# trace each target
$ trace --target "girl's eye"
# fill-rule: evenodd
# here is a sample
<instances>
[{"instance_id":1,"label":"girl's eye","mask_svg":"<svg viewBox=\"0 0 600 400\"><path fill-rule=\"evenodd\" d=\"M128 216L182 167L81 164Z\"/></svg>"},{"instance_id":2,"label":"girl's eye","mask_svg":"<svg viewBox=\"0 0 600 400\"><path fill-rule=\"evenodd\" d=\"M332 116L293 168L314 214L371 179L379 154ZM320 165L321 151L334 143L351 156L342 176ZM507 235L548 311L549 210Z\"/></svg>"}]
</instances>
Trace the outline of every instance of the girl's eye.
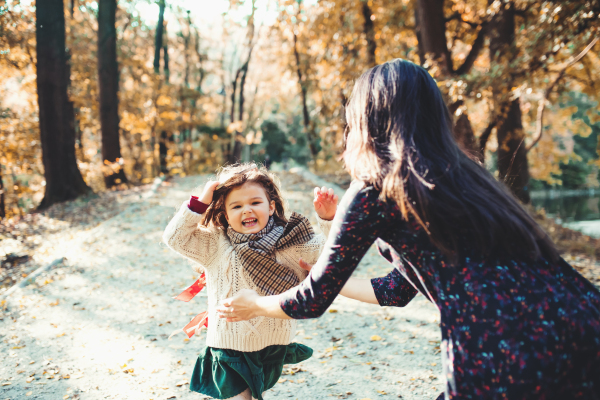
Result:
<instances>
[{"instance_id":1,"label":"girl's eye","mask_svg":"<svg viewBox=\"0 0 600 400\"><path fill-rule=\"evenodd\" d=\"M255 205L259 204L262 202L258 201L256 201L251 204Z\"/></svg>"},{"instance_id":2,"label":"girl's eye","mask_svg":"<svg viewBox=\"0 0 600 400\"><path fill-rule=\"evenodd\" d=\"M237 205L233 207L233 209L237 209L241 207L242 206Z\"/></svg>"}]
</instances>

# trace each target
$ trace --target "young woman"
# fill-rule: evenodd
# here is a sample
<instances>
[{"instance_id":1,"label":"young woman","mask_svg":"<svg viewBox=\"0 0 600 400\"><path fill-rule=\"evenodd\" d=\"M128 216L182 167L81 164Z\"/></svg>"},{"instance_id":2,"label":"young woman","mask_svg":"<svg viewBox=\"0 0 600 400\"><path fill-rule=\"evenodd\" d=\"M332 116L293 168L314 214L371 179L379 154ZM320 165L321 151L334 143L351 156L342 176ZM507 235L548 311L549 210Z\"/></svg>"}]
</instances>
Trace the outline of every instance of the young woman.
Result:
<instances>
[{"instance_id":1,"label":"young woman","mask_svg":"<svg viewBox=\"0 0 600 400\"><path fill-rule=\"evenodd\" d=\"M600 399L600 292L562 259L549 238L508 191L479 164L468 157L457 146L451 134L451 118L435 82L423 68L404 60L395 60L370 69L357 80L347 111L348 131L344 156L347 168L355 181L340 203L325 249L307 278L300 285L277 296L262 297L251 291L244 291L223 303L220 316L230 321L239 321L260 315L281 318L316 318L323 313L342 289L347 295L387 306L404 306L420 291L440 309L443 365L447 383L443 399ZM396 269L386 277L372 280L365 291L364 281L347 281L372 243L376 240L381 253Z\"/></svg>"}]
</instances>

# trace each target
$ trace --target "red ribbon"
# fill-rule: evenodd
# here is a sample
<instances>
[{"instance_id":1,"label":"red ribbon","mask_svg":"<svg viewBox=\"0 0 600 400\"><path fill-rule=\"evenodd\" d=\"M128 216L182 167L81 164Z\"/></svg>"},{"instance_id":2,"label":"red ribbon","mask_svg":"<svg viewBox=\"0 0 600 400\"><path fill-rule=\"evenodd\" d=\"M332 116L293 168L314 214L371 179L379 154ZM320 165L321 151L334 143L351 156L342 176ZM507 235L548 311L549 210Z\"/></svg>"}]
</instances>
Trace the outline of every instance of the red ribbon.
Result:
<instances>
[{"instance_id":1,"label":"red ribbon","mask_svg":"<svg viewBox=\"0 0 600 400\"><path fill-rule=\"evenodd\" d=\"M206 278L204 272L194 283L174 298L177 300L188 302L200 292L206 285ZM190 339L202 326L208 328L208 311L204 311L193 318L182 330ZM180 330L177 330L171 334L170 338Z\"/></svg>"},{"instance_id":2,"label":"red ribbon","mask_svg":"<svg viewBox=\"0 0 600 400\"><path fill-rule=\"evenodd\" d=\"M200 292L206 285L206 280L204 272L194 283L173 299L188 302Z\"/></svg>"},{"instance_id":3,"label":"red ribbon","mask_svg":"<svg viewBox=\"0 0 600 400\"><path fill-rule=\"evenodd\" d=\"M208 328L208 311L204 311L193 318L183 329L184 333L190 338L199 330L200 330L202 326Z\"/></svg>"}]
</instances>

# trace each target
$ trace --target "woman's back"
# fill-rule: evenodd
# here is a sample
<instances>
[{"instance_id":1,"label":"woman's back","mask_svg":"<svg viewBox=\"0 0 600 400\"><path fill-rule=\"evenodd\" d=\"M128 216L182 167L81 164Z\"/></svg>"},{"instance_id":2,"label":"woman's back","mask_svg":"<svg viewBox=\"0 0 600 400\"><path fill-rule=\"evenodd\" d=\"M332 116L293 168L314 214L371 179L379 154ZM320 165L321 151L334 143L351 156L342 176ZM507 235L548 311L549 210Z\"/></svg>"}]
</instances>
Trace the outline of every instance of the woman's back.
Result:
<instances>
[{"instance_id":1,"label":"woman's back","mask_svg":"<svg viewBox=\"0 0 600 400\"><path fill-rule=\"evenodd\" d=\"M459 393L477 393L472 386L488 385L496 394L506 390L507 398L537 398L550 387L564 398L578 398L568 384L575 375L578 387L581 376L594 370L597 375L589 376L590 380L600 380L600 292L563 260L548 262L540 258L536 261L499 256L483 257L476 247L463 242L465 256L451 263L443 253L430 241L429 236L418 222L402 220L398 206L391 202L382 202L376 189L368 187L356 191L354 199L348 207L344 225L359 229L361 225L377 231L379 252L398 269L404 278L438 306L441 314L442 348L446 375L450 377L448 385ZM380 291L399 291L398 297L402 298L402 286L396 283L391 287L379 287ZM338 232L338 239L344 241L344 232ZM600 381L595 390L600 392Z\"/></svg>"}]
</instances>

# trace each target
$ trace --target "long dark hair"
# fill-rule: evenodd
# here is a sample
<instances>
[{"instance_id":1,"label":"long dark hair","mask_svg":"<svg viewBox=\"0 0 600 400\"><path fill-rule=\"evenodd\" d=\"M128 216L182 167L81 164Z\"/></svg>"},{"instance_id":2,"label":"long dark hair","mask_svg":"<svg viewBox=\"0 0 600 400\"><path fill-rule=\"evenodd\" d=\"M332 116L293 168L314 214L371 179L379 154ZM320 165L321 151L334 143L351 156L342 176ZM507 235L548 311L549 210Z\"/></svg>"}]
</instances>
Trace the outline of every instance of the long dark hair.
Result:
<instances>
[{"instance_id":1,"label":"long dark hair","mask_svg":"<svg viewBox=\"0 0 600 400\"><path fill-rule=\"evenodd\" d=\"M276 176L268 171L265 167L251 163L245 163L222 167L217 174L217 180L221 183L213 194L213 199L206 211L201 221L201 225L208 226L224 227L225 229L229 226L226 216L226 212L225 201L227 196L232 190L241 186L247 183L253 183L262 186L269 202L274 200L275 204L275 209L273 216L275 224L284 226L288 221L285 215L284 202L278 187Z\"/></svg>"},{"instance_id":2,"label":"long dark hair","mask_svg":"<svg viewBox=\"0 0 600 400\"><path fill-rule=\"evenodd\" d=\"M482 256L496 255L523 256L533 260L542 257L554 261L558 254L551 240L503 184L499 182L480 164L461 151L452 135L450 114L435 81L425 69L405 60L397 59L369 69L357 80L346 110L347 126L346 148L344 156L346 166L352 176L373 185L380 190L382 200L397 202L405 221L412 217L427 232L432 243L453 260L474 252L465 249L477 249Z\"/></svg>"}]
</instances>

